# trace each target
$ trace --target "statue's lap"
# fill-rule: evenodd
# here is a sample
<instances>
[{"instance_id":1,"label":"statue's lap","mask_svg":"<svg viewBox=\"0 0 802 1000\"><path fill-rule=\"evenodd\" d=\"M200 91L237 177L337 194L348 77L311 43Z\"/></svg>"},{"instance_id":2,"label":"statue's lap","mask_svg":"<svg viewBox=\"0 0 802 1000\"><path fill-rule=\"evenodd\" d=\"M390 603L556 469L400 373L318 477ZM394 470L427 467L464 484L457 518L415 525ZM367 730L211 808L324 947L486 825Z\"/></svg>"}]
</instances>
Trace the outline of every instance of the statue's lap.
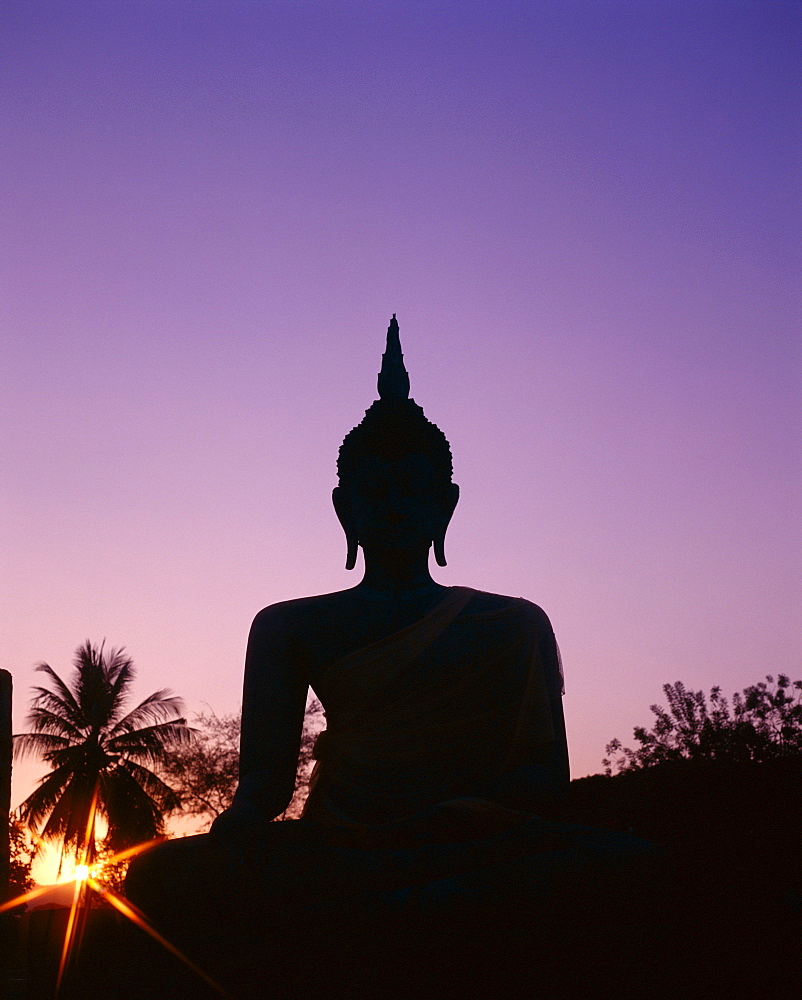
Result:
<instances>
[{"instance_id":1,"label":"statue's lap","mask_svg":"<svg viewBox=\"0 0 802 1000\"><path fill-rule=\"evenodd\" d=\"M198 918L204 911L240 913L265 907L287 914L294 912L345 913L350 907L357 911L367 907L378 917L384 909L389 917L404 911L410 919L438 917L458 908L479 911L484 908L530 910L575 908L580 897L585 905L608 886L625 893L628 880L636 884L646 870L659 861L659 853L650 844L626 835L531 817L492 836L403 847L371 847L357 842L345 831L332 831L306 820L268 824L254 843L232 843L205 835L166 842L133 863L127 884L130 898L160 924L185 926L188 911Z\"/></svg>"}]
</instances>

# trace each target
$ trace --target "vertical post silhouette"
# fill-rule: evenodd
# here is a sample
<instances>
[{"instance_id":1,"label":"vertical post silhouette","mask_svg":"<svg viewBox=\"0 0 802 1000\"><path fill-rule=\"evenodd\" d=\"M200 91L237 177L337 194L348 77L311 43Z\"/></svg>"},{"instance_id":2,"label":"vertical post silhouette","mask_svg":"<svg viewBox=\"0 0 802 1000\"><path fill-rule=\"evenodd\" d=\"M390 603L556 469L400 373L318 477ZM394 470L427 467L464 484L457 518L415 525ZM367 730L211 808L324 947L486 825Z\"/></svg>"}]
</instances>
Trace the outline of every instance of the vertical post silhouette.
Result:
<instances>
[{"instance_id":1,"label":"vertical post silhouette","mask_svg":"<svg viewBox=\"0 0 802 1000\"><path fill-rule=\"evenodd\" d=\"M0 843L0 902L4 902L8 897L9 889L10 844L9 829L11 786L12 724L12 676L7 670L0 670L0 814L5 818L0 835L3 839Z\"/></svg>"}]
</instances>

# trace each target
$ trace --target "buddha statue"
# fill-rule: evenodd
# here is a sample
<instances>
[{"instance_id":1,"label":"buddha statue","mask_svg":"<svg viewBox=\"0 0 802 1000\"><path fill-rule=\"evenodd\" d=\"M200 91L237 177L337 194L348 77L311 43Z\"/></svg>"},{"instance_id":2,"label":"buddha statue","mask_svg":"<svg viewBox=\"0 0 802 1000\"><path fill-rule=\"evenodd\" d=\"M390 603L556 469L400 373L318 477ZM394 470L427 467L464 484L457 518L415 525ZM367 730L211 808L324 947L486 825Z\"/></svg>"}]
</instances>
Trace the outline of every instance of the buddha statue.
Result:
<instances>
[{"instance_id":1,"label":"buddha statue","mask_svg":"<svg viewBox=\"0 0 802 1000\"><path fill-rule=\"evenodd\" d=\"M448 440L410 397L396 316L392 317L378 382L379 396L341 445L333 504L346 538L346 568L353 571L361 548L365 565L361 582L348 590L271 605L255 616L245 663L239 785L232 804L207 835L166 842L135 861L128 876L128 894L165 935L227 982L242 974L235 995L270 996L264 977L285 977L274 995L291 996L286 977L297 967L293 947L310 956L310 939L329 949L315 966L338 963L340 977L360 963L345 958L356 939L370 938L369 954L397 958L408 941L413 965L422 962L422 935L444 955L440 929L448 927L461 964L477 929L507 927L510 917L540 921L540 945L572 923L588 886L621 882L621 864L649 848L634 839L575 827L547 817L569 780L560 658L549 619L540 608L524 599L438 584L429 571L429 552L444 567L446 532L459 498ZM326 710L327 727L317 740L309 797L301 820L273 823L292 797L307 692L311 685Z\"/></svg>"}]
</instances>

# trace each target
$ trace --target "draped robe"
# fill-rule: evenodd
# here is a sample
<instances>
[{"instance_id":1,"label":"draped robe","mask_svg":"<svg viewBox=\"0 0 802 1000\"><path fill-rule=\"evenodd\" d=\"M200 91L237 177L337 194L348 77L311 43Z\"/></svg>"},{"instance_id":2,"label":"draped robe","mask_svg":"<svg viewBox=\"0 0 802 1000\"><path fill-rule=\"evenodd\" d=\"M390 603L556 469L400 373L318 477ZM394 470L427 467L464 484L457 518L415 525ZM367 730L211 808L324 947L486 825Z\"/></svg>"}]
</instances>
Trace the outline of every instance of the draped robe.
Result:
<instances>
[{"instance_id":1,"label":"draped robe","mask_svg":"<svg viewBox=\"0 0 802 1000\"><path fill-rule=\"evenodd\" d=\"M326 709L327 727L315 745L316 764L304 816L329 827L348 829L363 846L420 841L427 833L420 813L425 812L431 825L442 830L446 815L468 834L510 824L510 812L487 798L491 786L505 773L531 762L536 749L555 741L550 699L561 694L557 648L545 614L529 602L518 598L499 608L471 612L470 604L477 591L455 586L421 620L332 664L314 683Z\"/></svg>"}]
</instances>

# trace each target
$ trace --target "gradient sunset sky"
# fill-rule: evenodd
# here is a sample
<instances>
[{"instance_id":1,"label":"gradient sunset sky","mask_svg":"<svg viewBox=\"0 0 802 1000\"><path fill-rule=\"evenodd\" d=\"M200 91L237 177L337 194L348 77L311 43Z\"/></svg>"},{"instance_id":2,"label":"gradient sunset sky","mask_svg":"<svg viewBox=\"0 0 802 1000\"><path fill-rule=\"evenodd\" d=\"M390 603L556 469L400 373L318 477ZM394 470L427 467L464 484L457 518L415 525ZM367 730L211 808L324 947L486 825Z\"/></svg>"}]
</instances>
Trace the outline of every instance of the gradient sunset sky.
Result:
<instances>
[{"instance_id":1,"label":"gradient sunset sky","mask_svg":"<svg viewBox=\"0 0 802 1000\"><path fill-rule=\"evenodd\" d=\"M567 670L565 705L574 777L598 771L606 742L648 721L667 681L731 692L779 670L801 677L800 177L802 6L791 2L343 2L120 2L65 4L5 1L0 9L2 425L2 628L0 664L15 675L15 731L22 730L36 661L69 673L73 650L85 638L126 646L139 668L138 697L166 685L185 698L187 710L237 710L245 642L252 615L270 602L353 586L360 576L344 571L345 543L330 504L338 443L372 403L389 316L397 312L413 396L450 438L462 495L437 580L528 597L551 615ZM14 805L26 794L36 768L18 769Z\"/></svg>"}]
</instances>

